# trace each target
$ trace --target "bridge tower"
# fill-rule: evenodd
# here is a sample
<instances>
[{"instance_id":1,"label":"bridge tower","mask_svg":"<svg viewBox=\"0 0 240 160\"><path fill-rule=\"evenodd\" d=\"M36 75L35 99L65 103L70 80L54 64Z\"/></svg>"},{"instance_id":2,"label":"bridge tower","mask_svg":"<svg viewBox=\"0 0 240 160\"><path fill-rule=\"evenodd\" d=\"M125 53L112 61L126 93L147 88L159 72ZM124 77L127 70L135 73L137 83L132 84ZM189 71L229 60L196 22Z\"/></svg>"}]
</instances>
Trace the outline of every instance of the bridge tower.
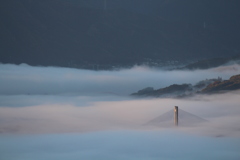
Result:
<instances>
[{"instance_id":1,"label":"bridge tower","mask_svg":"<svg viewBox=\"0 0 240 160\"><path fill-rule=\"evenodd\" d=\"M178 106L175 106L174 109L174 122L175 126L178 126Z\"/></svg>"}]
</instances>

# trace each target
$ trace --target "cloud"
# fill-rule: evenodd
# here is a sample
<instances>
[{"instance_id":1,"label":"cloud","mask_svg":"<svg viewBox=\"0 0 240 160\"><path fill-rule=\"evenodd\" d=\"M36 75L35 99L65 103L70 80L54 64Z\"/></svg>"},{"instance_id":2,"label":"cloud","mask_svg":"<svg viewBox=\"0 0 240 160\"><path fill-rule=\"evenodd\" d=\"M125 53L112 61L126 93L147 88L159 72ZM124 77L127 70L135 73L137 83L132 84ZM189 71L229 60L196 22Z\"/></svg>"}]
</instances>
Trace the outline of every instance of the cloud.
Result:
<instances>
[{"instance_id":1,"label":"cloud","mask_svg":"<svg viewBox=\"0 0 240 160\"><path fill-rule=\"evenodd\" d=\"M26 65L1 65L0 66L0 84L1 88L0 93L0 133L55 133L78 132L88 132L108 130L129 130L136 129L138 130L167 129L161 126L144 126L144 124L152 119L161 115L177 106L186 111L209 120L209 123L190 128L181 127L181 130L198 134L217 136L217 135L232 136L240 135L240 129L238 117L240 113L238 106L239 91L217 95L208 96L200 95L185 99L135 99L126 95L146 86L161 87L175 83L193 83L206 78L213 78L220 76L224 78L228 78L239 71L239 66L234 64L234 66L225 66L207 70L186 71L169 71L149 68L140 66L129 69L125 69L118 71L92 71L66 68L46 67L33 67Z\"/></svg>"},{"instance_id":2,"label":"cloud","mask_svg":"<svg viewBox=\"0 0 240 160\"><path fill-rule=\"evenodd\" d=\"M194 83L203 79L221 77L226 80L231 76L239 73L239 65L220 67L208 70L184 71L170 71L140 67L135 67L131 69L125 69L118 71L94 71L65 68L45 67L33 67L26 65L12 65L0 65L0 154L0 159L16 159L20 160L43 159L59 160L64 159L99 159L122 159L129 160L164 159L168 160L179 159L239 159L240 114L239 101L240 91L236 91L217 95L198 95L190 98L182 99L158 98L137 99L127 96L131 93L148 86L159 88L175 83ZM193 126L181 126L177 127L156 125L143 125L149 121L173 109L177 105L181 109L203 118L209 121Z\"/></svg>"},{"instance_id":3,"label":"cloud","mask_svg":"<svg viewBox=\"0 0 240 160\"><path fill-rule=\"evenodd\" d=\"M216 78L219 76L226 79L235 74L238 74L240 70L240 66L235 64L233 66L229 66L222 68L221 67L207 70L183 71L169 71L157 69L152 69L145 67L136 67L129 69L125 69L118 71L95 71L76 69L68 68L46 67L34 67L26 65L22 65L0 64L0 95L20 95L24 94L35 95L57 95L61 94L68 95L66 94L89 95L128 95L141 89L150 86L155 88L155 89L167 86L173 84L194 83L207 78Z\"/></svg>"},{"instance_id":4,"label":"cloud","mask_svg":"<svg viewBox=\"0 0 240 160\"><path fill-rule=\"evenodd\" d=\"M240 156L239 152L240 144L240 139L222 138L215 138L194 136L177 132L167 131L151 131L147 132L139 131L106 131L104 132L98 132L82 134L66 134L36 135L18 136L20 137L8 136L0 136L1 143L0 146L2 159L35 160L49 159L50 160L63 160L68 159L75 160L80 159L97 160L113 159L122 160L120 159L129 160L158 160L156 159L172 160L176 159L181 160L204 159L221 159L219 160L230 159L237 160Z\"/></svg>"},{"instance_id":5,"label":"cloud","mask_svg":"<svg viewBox=\"0 0 240 160\"><path fill-rule=\"evenodd\" d=\"M208 122L194 126L188 127L181 126L177 129L183 131L183 132L201 135L216 136L240 136L240 111L238 103L239 103L239 91L225 94L215 95L210 96L206 95L198 96L187 99L119 99L111 100L111 97L105 97L105 99L96 99L93 97L84 97L78 96L68 99L69 97L61 96L50 101L45 102L45 104L36 102L31 106L33 96L10 96L9 99L20 106L0 106L0 133L22 133L26 134L31 133L64 133L73 132L80 133L101 131L108 130L162 130L171 129L172 124L167 128L164 126L159 125L155 126L147 126L143 124L173 109L173 107L177 105L181 109L208 120Z\"/></svg>"}]
</instances>

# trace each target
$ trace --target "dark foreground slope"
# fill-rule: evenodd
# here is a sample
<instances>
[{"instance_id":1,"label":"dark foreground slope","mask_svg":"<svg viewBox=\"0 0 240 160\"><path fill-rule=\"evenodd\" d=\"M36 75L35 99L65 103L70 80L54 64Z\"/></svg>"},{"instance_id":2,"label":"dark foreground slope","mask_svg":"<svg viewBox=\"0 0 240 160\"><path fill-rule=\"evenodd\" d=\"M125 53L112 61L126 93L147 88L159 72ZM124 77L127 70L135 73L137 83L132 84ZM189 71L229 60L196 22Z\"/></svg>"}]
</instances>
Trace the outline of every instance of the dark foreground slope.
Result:
<instances>
[{"instance_id":1,"label":"dark foreground slope","mask_svg":"<svg viewBox=\"0 0 240 160\"><path fill-rule=\"evenodd\" d=\"M0 7L0 63L26 63L32 65L49 65L69 67L91 68L95 65L104 68L108 68L114 65L131 65L145 63L152 63L165 61L186 60L225 56L226 54L231 55L235 54L232 47L223 41L226 37L222 38L222 31L208 27L180 21L175 21L159 16L149 16L121 9L116 9L106 10L90 8L85 8L80 5L69 3L63 0L43 0L39 1L35 0L2 0ZM231 39L229 36L226 38Z\"/></svg>"}]
</instances>

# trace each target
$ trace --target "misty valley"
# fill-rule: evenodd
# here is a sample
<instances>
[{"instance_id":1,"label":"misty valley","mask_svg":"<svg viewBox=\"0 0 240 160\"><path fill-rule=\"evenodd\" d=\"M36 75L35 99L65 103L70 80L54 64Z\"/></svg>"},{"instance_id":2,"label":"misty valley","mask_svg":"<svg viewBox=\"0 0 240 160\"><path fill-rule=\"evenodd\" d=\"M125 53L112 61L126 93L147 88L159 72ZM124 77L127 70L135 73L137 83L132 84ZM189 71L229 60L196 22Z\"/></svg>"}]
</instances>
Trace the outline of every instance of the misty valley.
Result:
<instances>
[{"instance_id":1,"label":"misty valley","mask_svg":"<svg viewBox=\"0 0 240 160\"><path fill-rule=\"evenodd\" d=\"M240 160L240 29L240 0L235 0L1 0L0 7L0 160Z\"/></svg>"},{"instance_id":2,"label":"misty valley","mask_svg":"<svg viewBox=\"0 0 240 160\"><path fill-rule=\"evenodd\" d=\"M24 64L19 65L5 64L0 64L0 79L1 83L0 100L0 135L1 143L0 148L1 156L5 159L33 159L42 159L46 158L55 159L76 159L80 157L84 159L136 159L156 159L160 156L166 159L199 159L211 157L218 159L226 157L233 159L239 159L240 112L239 103L239 77L240 65L235 63L204 70L178 70L171 70L151 68L144 66L138 66L128 69L122 69L115 71L100 71L53 67L35 67ZM229 79L234 79L235 89L209 93L193 93L188 90L183 90L180 95L188 93L192 95L180 96L178 91L168 92L167 86L175 86L171 84L195 84L201 86L200 88L209 87L213 84L229 83ZM150 85L156 88L164 88L159 90L150 90L161 93L164 89L168 93L161 96L134 96L129 94ZM173 109L175 105L179 107L179 125L174 127ZM137 93L151 94L145 90ZM231 75L238 75L236 81ZM172 154L172 150L176 150L176 154ZM186 156L188 152L194 153ZM207 80L198 82L203 79Z\"/></svg>"}]
</instances>

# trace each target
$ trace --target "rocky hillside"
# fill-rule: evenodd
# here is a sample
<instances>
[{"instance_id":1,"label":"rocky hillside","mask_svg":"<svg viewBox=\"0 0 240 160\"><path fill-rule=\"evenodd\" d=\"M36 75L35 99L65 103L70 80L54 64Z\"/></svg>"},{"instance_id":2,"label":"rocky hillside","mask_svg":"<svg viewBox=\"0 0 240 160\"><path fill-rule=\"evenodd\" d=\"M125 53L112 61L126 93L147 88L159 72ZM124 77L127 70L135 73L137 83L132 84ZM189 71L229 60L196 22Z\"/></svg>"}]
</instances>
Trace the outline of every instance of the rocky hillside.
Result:
<instances>
[{"instance_id":1,"label":"rocky hillside","mask_svg":"<svg viewBox=\"0 0 240 160\"><path fill-rule=\"evenodd\" d=\"M210 84L200 92L203 93L217 93L223 91L228 91L240 89L240 74L238 75L232 76L229 80L219 81L215 81L215 82Z\"/></svg>"},{"instance_id":2,"label":"rocky hillside","mask_svg":"<svg viewBox=\"0 0 240 160\"><path fill-rule=\"evenodd\" d=\"M221 78L215 79L209 79L201 81L194 85L188 84L184 84L178 85L180 84L174 84L164 88L162 88L155 90L151 87L148 87L130 95L134 96L151 97L183 97L190 96L196 94L206 94L217 93L240 89L240 75L234 75L236 76L232 76L229 80L222 80Z\"/></svg>"},{"instance_id":3,"label":"rocky hillside","mask_svg":"<svg viewBox=\"0 0 240 160\"><path fill-rule=\"evenodd\" d=\"M191 95L195 93L200 91L210 84L217 81L221 81L221 79L219 78L217 79L207 79L199 82L194 85L190 84L174 84L164 88L162 88L155 90L151 87L148 87L139 91L130 95L134 96L138 96L161 97L183 97L189 95Z\"/></svg>"}]
</instances>

